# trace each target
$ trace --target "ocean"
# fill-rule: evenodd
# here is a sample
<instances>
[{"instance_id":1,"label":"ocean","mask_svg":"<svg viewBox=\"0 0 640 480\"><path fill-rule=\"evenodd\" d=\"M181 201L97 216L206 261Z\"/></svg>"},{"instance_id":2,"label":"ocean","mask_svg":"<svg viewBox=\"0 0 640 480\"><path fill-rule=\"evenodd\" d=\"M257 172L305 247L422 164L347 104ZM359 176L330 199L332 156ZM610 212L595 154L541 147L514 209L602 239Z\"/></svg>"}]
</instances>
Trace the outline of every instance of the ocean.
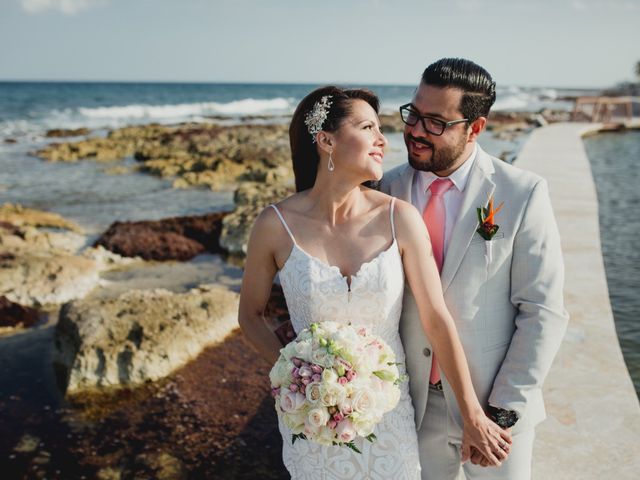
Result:
<instances>
[{"instance_id":1,"label":"ocean","mask_svg":"<svg viewBox=\"0 0 640 480\"><path fill-rule=\"evenodd\" d=\"M640 157L640 130L621 133L613 132L587 137L584 141L594 177L598 196L600 234L609 292L615 323L623 354L637 393L640 397L640 294L640 274L638 268L640 264L640 217L636 214L640 204L640 169L637 162Z\"/></svg>"},{"instance_id":2,"label":"ocean","mask_svg":"<svg viewBox=\"0 0 640 480\"><path fill-rule=\"evenodd\" d=\"M214 116L240 117L254 115L290 115L299 101L318 85L292 84L216 84L181 83L111 83L59 82L0 82L0 139L38 135L50 128L70 128L87 127L92 129L113 128L131 124L152 123L173 123L185 121L205 121ZM494 110L516 110L537 111L546 107L569 109L573 103L559 100L566 96L594 93L589 91L568 89L509 87L498 88ZM347 85L351 87L368 87L380 96L383 112L395 112L399 106L410 101L415 85Z\"/></svg>"},{"instance_id":3,"label":"ocean","mask_svg":"<svg viewBox=\"0 0 640 480\"><path fill-rule=\"evenodd\" d=\"M128 125L153 123L170 124L189 121L210 122L254 122L287 121L297 104L316 85L230 84L22 82L0 82L0 203L10 202L54 211L77 222L91 234L97 235L114 221L156 219L172 216L196 214L232 208L233 204L231 191L214 192L204 189L177 190L172 188L170 181L138 173L104 175L110 166L102 163L82 162L75 164L46 163L30 154L50 142L58 140L44 137L48 129L88 127L95 135L104 135L110 129ZM496 109L533 110L548 107L569 109L572 103L558 99L576 92L567 90L508 88L498 90ZM415 87L403 85L387 86L365 85L380 95L382 112L394 113L399 106L410 101ZM487 131L481 142L484 149L495 155L515 156L526 136L522 134L516 138L496 138ZM389 133L390 146L384 160L386 170L407 160L401 133ZM136 161L129 157L117 165L134 165Z\"/></svg>"}]
</instances>

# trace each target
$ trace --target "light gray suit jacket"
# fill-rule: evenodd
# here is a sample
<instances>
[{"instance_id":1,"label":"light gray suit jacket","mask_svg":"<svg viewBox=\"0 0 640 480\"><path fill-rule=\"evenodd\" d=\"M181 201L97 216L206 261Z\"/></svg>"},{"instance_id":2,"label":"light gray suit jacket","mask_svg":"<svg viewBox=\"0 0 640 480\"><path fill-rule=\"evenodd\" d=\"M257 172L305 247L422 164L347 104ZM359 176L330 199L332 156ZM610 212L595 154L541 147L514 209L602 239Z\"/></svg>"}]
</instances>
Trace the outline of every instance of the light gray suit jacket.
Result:
<instances>
[{"instance_id":1,"label":"light gray suit jacket","mask_svg":"<svg viewBox=\"0 0 640 480\"><path fill-rule=\"evenodd\" d=\"M487 403L518 412L520 418L514 429L514 433L533 427L546 417L542 396L542 385L561 343L568 321L563 301L564 269L559 236L545 180L534 174L516 168L486 153L478 147L478 152L465 189L460 213L453 229L441 275L441 280L446 303L456 325L468 362L475 391L484 407ZM406 285L400 331L406 353L411 395L414 404L417 429L421 426L428 398L428 379L432 361L431 346L422 329L415 300L410 288ZM493 240L493 259L487 267L485 241L476 231L478 224L476 208L486 206L489 195L493 195L497 205L504 200L504 206L494 220L500 228ZM380 190L409 202L415 170L407 164L395 168L383 176ZM462 419L450 386L443 376L444 392L449 412L448 431L451 440L460 440Z\"/></svg>"}]
</instances>

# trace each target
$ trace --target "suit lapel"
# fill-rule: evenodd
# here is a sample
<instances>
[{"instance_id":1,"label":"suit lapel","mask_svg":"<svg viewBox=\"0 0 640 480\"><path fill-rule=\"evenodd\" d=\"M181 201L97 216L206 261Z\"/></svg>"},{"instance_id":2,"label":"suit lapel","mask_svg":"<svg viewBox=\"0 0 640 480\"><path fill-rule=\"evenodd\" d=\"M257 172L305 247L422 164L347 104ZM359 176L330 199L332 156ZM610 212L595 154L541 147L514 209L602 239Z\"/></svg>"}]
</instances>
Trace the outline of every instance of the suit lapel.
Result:
<instances>
[{"instance_id":1,"label":"suit lapel","mask_svg":"<svg viewBox=\"0 0 640 480\"><path fill-rule=\"evenodd\" d=\"M412 187L415 170L407 163L405 167L397 178L390 185L390 194L395 197L399 198L412 204Z\"/></svg>"},{"instance_id":2,"label":"suit lapel","mask_svg":"<svg viewBox=\"0 0 640 480\"><path fill-rule=\"evenodd\" d=\"M494 170L490 157L478 147L477 157L468 179L458 217L452 232L441 275L442 286L444 292L448 288L459 267L478 226L477 208L486 205L489 197L495 191L495 184L490 177Z\"/></svg>"}]
</instances>

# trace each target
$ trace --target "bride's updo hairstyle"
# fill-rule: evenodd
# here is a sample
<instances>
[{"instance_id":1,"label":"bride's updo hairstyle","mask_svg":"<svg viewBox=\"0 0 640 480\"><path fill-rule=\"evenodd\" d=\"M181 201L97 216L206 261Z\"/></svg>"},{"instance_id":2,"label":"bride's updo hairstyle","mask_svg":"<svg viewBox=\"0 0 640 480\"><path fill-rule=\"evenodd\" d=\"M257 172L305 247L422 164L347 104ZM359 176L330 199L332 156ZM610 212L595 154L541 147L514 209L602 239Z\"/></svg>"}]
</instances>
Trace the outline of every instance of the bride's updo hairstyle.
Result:
<instances>
[{"instance_id":1,"label":"bride's updo hairstyle","mask_svg":"<svg viewBox=\"0 0 640 480\"><path fill-rule=\"evenodd\" d=\"M317 145L314 141L315 135L311 134L305 121L317 102L321 102L324 96L328 96L329 107L324 109L326 117L321 124L321 131L333 132L339 129L342 123L350 115L352 102L358 99L367 102L377 114L379 110L379 98L372 92L365 89L344 89L334 86L326 86L317 89L306 96L298 105L293 115L289 130L290 143L296 188L297 192L312 188L315 183L320 158Z\"/></svg>"}]
</instances>

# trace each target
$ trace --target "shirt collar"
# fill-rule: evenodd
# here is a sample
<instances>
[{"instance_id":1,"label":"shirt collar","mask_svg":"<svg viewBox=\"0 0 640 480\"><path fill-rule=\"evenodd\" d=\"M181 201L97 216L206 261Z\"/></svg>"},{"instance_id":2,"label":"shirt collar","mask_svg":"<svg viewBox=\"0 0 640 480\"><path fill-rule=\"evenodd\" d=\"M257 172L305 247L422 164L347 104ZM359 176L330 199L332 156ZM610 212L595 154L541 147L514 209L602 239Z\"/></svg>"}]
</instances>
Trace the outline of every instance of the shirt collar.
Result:
<instances>
[{"instance_id":1,"label":"shirt collar","mask_svg":"<svg viewBox=\"0 0 640 480\"><path fill-rule=\"evenodd\" d=\"M426 192L432 182L439 178L449 178L452 182L459 192L463 192L465 188L474 162L477 155L478 147L476 143L470 156L465 160L461 166L448 177L439 177L432 172L418 171L417 182L418 191L422 192Z\"/></svg>"}]
</instances>

